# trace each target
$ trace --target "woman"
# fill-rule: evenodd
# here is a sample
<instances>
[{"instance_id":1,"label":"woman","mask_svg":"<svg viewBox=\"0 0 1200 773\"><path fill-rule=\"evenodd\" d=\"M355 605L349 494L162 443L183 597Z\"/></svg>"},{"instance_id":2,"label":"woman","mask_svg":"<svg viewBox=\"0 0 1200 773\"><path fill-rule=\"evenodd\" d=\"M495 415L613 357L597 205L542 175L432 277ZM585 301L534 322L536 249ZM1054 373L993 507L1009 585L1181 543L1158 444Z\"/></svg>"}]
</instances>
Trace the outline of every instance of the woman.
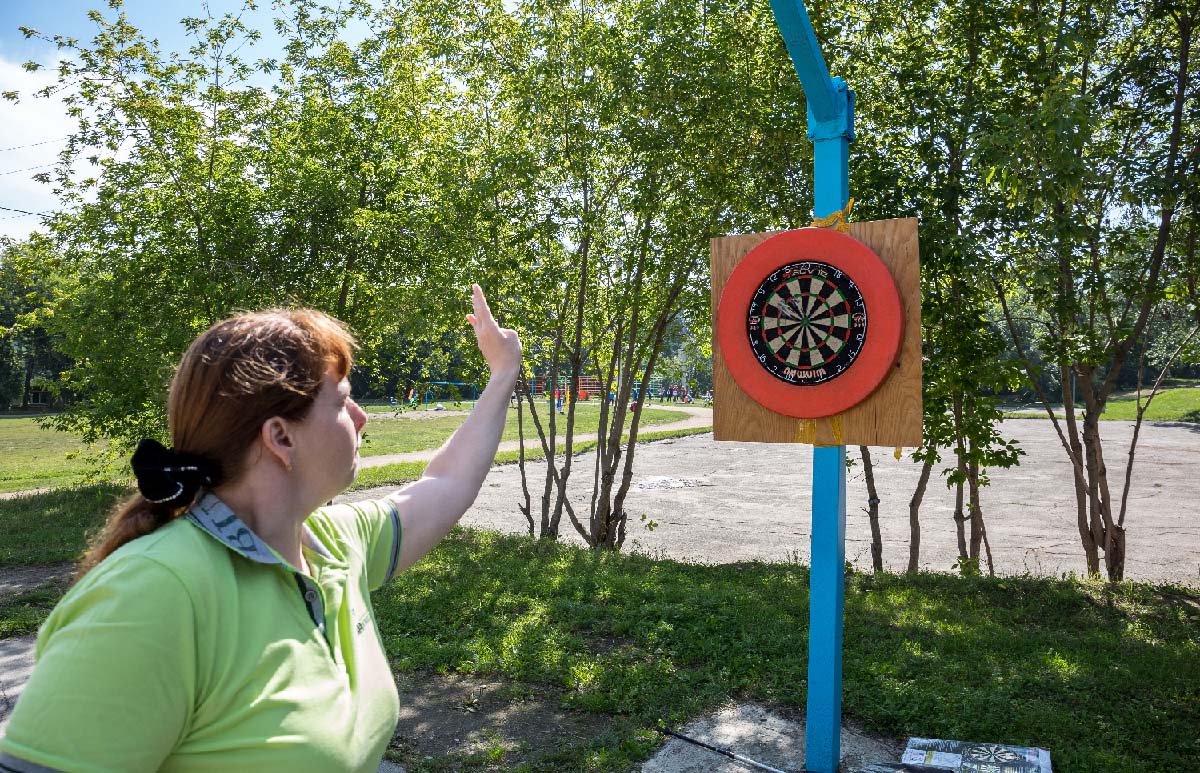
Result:
<instances>
[{"instance_id":1,"label":"woman","mask_svg":"<svg viewBox=\"0 0 1200 773\"><path fill-rule=\"evenodd\" d=\"M213 326L189 347L173 380L168 407L174 449L143 440L133 458L140 493L117 509L84 558L77 581L39 630L36 666L0 744L0 771L375 771L394 730L400 707L368 594L422 557L448 532L474 500L496 452L522 356L516 332L498 327L477 284L469 320L492 375L474 411L429 464L422 479L381 500L322 507L354 479L365 413L348 395L352 340L341 324L315 311L272 311L242 315Z\"/></svg>"}]
</instances>

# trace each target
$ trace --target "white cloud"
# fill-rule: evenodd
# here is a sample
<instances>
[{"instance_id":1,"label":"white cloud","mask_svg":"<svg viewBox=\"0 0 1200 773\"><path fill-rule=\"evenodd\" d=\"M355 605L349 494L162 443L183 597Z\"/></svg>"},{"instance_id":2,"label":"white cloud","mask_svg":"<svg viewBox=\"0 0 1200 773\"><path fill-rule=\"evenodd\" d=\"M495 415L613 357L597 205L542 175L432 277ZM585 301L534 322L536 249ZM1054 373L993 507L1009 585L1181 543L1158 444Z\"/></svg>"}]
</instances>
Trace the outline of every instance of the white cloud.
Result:
<instances>
[{"instance_id":1,"label":"white cloud","mask_svg":"<svg viewBox=\"0 0 1200 773\"><path fill-rule=\"evenodd\" d=\"M0 53L0 91L17 91L20 95L20 102L0 101L0 206L34 212L49 212L57 207L58 201L50 186L31 179L38 173L51 171L66 138L75 128L75 120L68 117L61 99L57 96L46 98L35 96L37 91L57 80L57 58L42 60L43 69L32 73L24 70L20 61L10 60ZM0 235L24 238L41 224L41 219L0 208Z\"/></svg>"}]
</instances>

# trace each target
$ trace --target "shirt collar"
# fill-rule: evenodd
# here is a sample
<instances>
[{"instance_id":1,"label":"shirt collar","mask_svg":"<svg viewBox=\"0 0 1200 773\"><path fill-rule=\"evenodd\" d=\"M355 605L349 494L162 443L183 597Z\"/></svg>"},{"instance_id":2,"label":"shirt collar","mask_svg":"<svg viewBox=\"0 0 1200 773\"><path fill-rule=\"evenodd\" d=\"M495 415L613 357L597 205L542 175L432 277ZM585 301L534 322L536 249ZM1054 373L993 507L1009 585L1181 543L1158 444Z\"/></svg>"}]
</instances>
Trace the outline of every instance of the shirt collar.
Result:
<instances>
[{"instance_id":1,"label":"shirt collar","mask_svg":"<svg viewBox=\"0 0 1200 773\"><path fill-rule=\"evenodd\" d=\"M211 492L207 492L191 509L186 517L229 549L250 560L265 564L280 564L294 569L243 522L224 502ZM332 557L313 535L307 524L303 524L301 536L302 544L325 558Z\"/></svg>"}]
</instances>

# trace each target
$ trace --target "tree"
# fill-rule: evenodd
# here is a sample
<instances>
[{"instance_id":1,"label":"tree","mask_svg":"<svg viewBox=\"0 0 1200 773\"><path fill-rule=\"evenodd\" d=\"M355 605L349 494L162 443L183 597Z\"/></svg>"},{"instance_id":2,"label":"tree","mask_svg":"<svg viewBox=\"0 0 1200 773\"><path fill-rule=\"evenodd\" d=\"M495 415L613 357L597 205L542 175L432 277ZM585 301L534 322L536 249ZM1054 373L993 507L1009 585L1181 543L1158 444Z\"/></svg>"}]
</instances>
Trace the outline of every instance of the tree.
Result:
<instances>
[{"instance_id":1,"label":"tree","mask_svg":"<svg viewBox=\"0 0 1200 773\"><path fill-rule=\"evenodd\" d=\"M1007 298L1016 288L1032 300L1045 323L1037 345L1059 371L1065 420L1059 423L1044 390L1038 391L1074 469L1078 529L1089 573L1099 573L1101 552L1109 580L1123 579L1125 562L1125 515L1114 508L1101 436L1100 418L1125 366L1145 337L1153 313L1169 287L1180 284L1167 257L1180 246L1175 215L1193 184L1186 173L1200 149L1192 128L1198 105L1191 61L1195 23L1200 13L1194 4L1129 1L1102 8L1063 6L1061 10L1039 9L1020 18L1017 29L1029 45L1002 66L1008 72L1005 117L990 131L991 184L1004 195L996 233L996 288L1016 346L1021 346ZM1030 356L1021 350L1031 382L1039 383ZM1082 421L1077 417L1073 397L1076 389L1083 403Z\"/></svg>"},{"instance_id":2,"label":"tree","mask_svg":"<svg viewBox=\"0 0 1200 773\"><path fill-rule=\"evenodd\" d=\"M856 218L873 219L919 215L921 223L922 292L924 375L924 444L912 455L923 467L910 504L910 571L919 564L920 531L919 510L931 473L948 448L954 461L942 471L956 492L955 524L962 566L976 567L987 548L981 489L987 482L987 469L1017 464L1020 449L1000 435L997 395L1015 383L1015 369L996 355L1003 350L1003 339L987 318L993 291L987 280L991 259L987 244L976 237L988 229L983 170L976 160L1001 88L995 72L980 65L991 49L1003 50L1009 7L972 0L964 4L907 3L902 12L877 2L848 7L813 4L814 17L829 31L822 37L840 42L832 47L831 70L853 72L853 87L857 90L855 163L851 166Z\"/></svg>"},{"instance_id":3,"label":"tree","mask_svg":"<svg viewBox=\"0 0 1200 773\"><path fill-rule=\"evenodd\" d=\"M358 1L336 11L298 0L276 21L288 51L283 61L246 61L241 51L260 36L237 15L183 19L195 42L188 52L164 52L132 26L113 0L114 17L90 13L98 31L89 46L59 35L49 38L71 54L60 62L58 84L43 92L63 91L77 126L51 179L65 206L49 222L63 272L78 279L53 302L50 326L76 361L66 385L81 398L55 423L92 439L104 436L128 442L165 433L165 391L173 366L188 343L209 324L239 309L301 304L325 310L347 321L368 352L394 336L435 342L460 317L465 298L451 297L443 288L461 286L462 244L450 228L456 201L437 195L453 172L452 135L443 128L452 118L451 88L420 66L431 56L401 37L372 36L354 48L340 38L347 21L371 11ZM77 182L70 172L76 159L90 160L96 175ZM421 164L409 151L416 146L447 163ZM253 77L276 79L271 91L250 83Z\"/></svg>"},{"instance_id":4,"label":"tree","mask_svg":"<svg viewBox=\"0 0 1200 773\"><path fill-rule=\"evenodd\" d=\"M30 406L34 386L57 391L60 375L72 365L71 360L59 350L63 342L47 331L48 310L53 299L69 281L58 272L59 260L44 237L35 234L25 241L0 240L0 379L0 407L7 408L10 403L19 402L23 409Z\"/></svg>"}]
</instances>

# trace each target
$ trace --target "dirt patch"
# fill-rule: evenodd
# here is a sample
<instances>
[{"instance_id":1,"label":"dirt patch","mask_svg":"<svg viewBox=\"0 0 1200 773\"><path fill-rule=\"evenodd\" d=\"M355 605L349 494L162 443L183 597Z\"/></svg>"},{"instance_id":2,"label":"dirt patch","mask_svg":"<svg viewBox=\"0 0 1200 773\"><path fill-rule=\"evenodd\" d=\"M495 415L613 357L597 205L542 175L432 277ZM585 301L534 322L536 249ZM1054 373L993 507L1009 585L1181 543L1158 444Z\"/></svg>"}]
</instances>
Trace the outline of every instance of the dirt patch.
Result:
<instances>
[{"instance_id":1,"label":"dirt patch","mask_svg":"<svg viewBox=\"0 0 1200 773\"><path fill-rule=\"evenodd\" d=\"M70 563L64 563L4 568L0 573L0 600L22 595L48 584L54 585L65 591L74 569L74 565Z\"/></svg>"},{"instance_id":2,"label":"dirt patch","mask_svg":"<svg viewBox=\"0 0 1200 773\"><path fill-rule=\"evenodd\" d=\"M397 730L386 754L389 759L411 765L418 762L450 764L469 763L472 770L506 771L522 763L535 761L550 752L589 741L609 728L613 720L609 716L568 710L562 707L562 692L552 687L513 682L496 677L483 678L469 675L422 673L402 673L396 676L401 708Z\"/></svg>"}]
</instances>

